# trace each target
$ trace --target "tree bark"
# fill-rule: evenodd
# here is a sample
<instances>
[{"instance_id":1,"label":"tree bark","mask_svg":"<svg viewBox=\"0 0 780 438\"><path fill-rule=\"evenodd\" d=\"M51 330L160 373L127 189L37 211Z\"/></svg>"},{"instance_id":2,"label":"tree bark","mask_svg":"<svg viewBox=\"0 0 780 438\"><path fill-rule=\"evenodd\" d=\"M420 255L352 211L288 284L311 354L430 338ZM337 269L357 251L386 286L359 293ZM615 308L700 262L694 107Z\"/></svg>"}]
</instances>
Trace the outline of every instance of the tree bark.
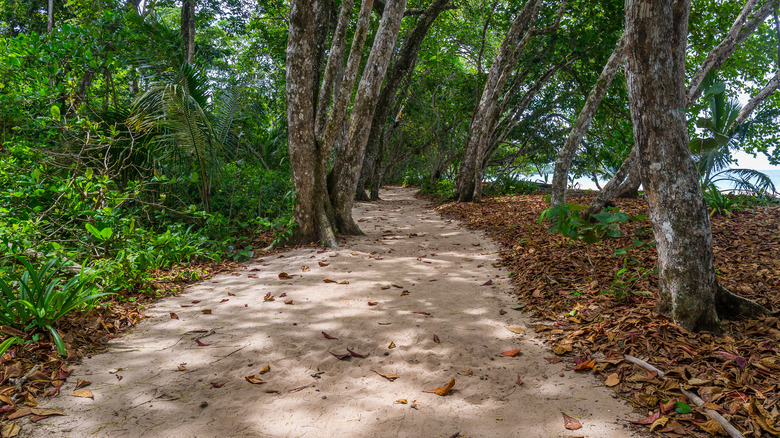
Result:
<instances>
[{"instance_id":1,"label":"tree bark","mask_svg":"<svg viewBox=\"0 0 780 438\"><path fill-rule=\"evenodd\" d=\"M744 106L732 124L728 129L730 131L737 127L745 121L755 109L760 104L776 91L780 88L780 68L777 72L768 82L766 86Z\"/></svg>"},{"instance_id":2,"label":"tree bark","mask_svg":"<svg viewBox=\"0 0 780 438\"><path fill-rule=\"evenodd\" d=\"M656 310L669 316L688 331L721 330L719 308L725 311L755 309L751 302L724 291L717 283L713 264L712 237L709 220L696 170L688 149L688 138L685 115L682 111L687 102L685 86L685 51L687 39L690 0L659 2L652 0L626 0L627 76L628 93L638 157L647 199L649 215L657 245L660 295Z\"/></svg>"},{"instance_id":3,"label":"tree bark","mask_svg":"<svg viewBox=\"0 0 780 438\"><path fill-rule=\"evenodd\" d=\"M641 184L641 172L636 162L626 178L617 189L615 196L617 198L629 198L636 199L638 196L638 190Z\"/></svg>"},{"instance_id":4,"label":"tree bark","mask_svg":"<svg viewBox=\"0 0 780 438\"><path fill-rule=\"evenodd\" d=\"M361 171L361 177L356 190L358 199L369 200L365 193L365 183L374 172L374 166L386 126L388 116L391 111L396 96L404 78L408 78L415 64L420 47L431 26L440 13L446 9L450 0L434 0L422 14L408 38L403 42L403 47L392 68L388 73L385 81L386 85L381 91L371 125L364 162Z\"/></svg>"},{"instance_id":5,"label":"tree bark","mask_svg":"<svg viewBox=\"0 0 780 438\"><path fill-rule=\"evenodd\" d=\"M639 170L635 168L636 158L636 147L634 147L610 180L591 202L588 208L582 216L588 216L599 213L603 209L605 204L616 195L625 180L632 172L636 173Z\"/></svg>"},{"instance_id":6,"label":"tree bark","mask_svg":"<svg viewBox=\"0 0 780 438\"><path fill-rule=\"evenodd\" d=\"M47 33L51 33L53 31L54 23L54 0L48 0L48 6L47 27Z\"/></svg>"},{"instance_id":7,"label":"tree bark","mask_svg":"<svg viewBox=\"0 0 780 438\"><path fill-rule=\"evenodd\" d=\"M579 115L573 125L566 141L558 153L554 169L551 196L551 205L556 206L565 203L569 169L581 141L588 129L596 111L611 85L624 59L625 51L625 36L622 36L607 61L598 79L591 90Z\"/></svg>"},{"instance_id":8,"label":"tree bark","mask_svg":"<svg viewBox=\"0 0 780 438\"><path fill-rule=\"evenodd\" d=\"M466 152L459 171L457 190L459 202L481 201L483 163L495 123L498 119L498 103L501 92L508 81L520 55L527 44L534 36L556 30L560 23L560 19L567 0L562 1L554 25L543 29L533 29L541 2L537 0L528 0L510 27L491 66L482 95L473 115L466 144Z\"/></svg>"},{"instance_id":9,"label":"tree bark","mask_svg":"<svg viewBox=\"0 0 780 438\"><path fill-rule=\"evenodd\" d=\"M317 47L315 0L296 0L291 6L286 69L286 91L288 130L288 144L293 184L296 189L297 202L294 211L294 218L298 226L294 232L293 241L300 242L321 242L329 246L337 245L331 222L328 216L328 197L321 151L316 141L315 130L315 95L312 88L318 75L316 62L318 58Z\"/></svg>"},{"instance_id":10,"label":"tree bark","mask_svg":"<svg viewBox=\"0 0 780 438\"><path fill-rule=\"evenodd\" d=\"M182 0L181 15L180 30L183 42L183 51L186 62L191 65L194 63L194 56L195 44L194 40L195 34L195 22L194 18L195 4L195 0Z\"/></svg>"},{"instance_id":11,"label":"tree bark","mask_svg":"<svg viewBox=\"0 0 780 438\"><path fill-rule=\"evenodd\" d=\"M370 130L364 128L372 121L377 104L382 83L387 71L388 65L393 52L403 16L406 0L390 0L385 6L381 22L374 39L374 43L358 87L354 105L352 109L347 146L335 160L329 182L330 195L335 215L335 224L343 234L363 234L352 218L352 209L357 182L359 177Z\"/></svg>"}]
</instances>

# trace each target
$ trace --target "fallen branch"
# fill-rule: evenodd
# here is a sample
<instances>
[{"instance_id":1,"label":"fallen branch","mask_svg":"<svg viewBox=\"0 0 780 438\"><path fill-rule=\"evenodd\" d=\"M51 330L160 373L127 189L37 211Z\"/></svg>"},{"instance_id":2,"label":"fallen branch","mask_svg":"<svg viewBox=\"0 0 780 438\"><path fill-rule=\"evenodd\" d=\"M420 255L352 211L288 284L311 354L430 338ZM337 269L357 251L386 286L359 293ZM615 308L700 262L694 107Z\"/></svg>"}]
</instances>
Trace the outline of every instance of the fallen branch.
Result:
<instances>
[{"instance_id":1,"label":"fallen branch","mask_svg":"<svg viewBox=\"0 0 780 438\"><path fill-rule=\"evenodd\" d=\"M745 438L742 434L721 415L712 409L704 408L704 410L707 416L719 423L728 434L733 438ZM624 359L629 362L633 363L650 371L656 372L659 377L664 380L667 379L662 371L646 362L630 355L624 355ZM693 392L687 391L683 388L682 384L680 384L680 390L687 398L700 407L706 403Z\"/></svg>"}]
</instances>

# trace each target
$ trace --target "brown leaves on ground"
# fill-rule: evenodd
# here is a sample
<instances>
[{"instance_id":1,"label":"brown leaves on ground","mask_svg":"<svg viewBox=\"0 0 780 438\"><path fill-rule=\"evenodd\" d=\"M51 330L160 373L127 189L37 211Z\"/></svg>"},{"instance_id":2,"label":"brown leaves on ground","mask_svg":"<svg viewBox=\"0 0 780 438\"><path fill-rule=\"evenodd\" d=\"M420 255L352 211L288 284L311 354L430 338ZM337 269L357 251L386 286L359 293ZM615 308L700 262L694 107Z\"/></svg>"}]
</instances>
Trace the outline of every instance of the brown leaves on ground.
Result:
<instances>
[{"instance_id":1,"label":"brown leaves on ground","mask_svg":"<svg viewBox=\"0 0 780 438\"><path fill-rule=\"evenodd\" d=\"M484 229L503 246L501 264L513 274L511 279L523 309L546 323L536 326L536 332L545 337L554 353L570 366L597 373L623 397L652 415L641 422L669 436L689 435L703 437L715 430L702 408L694 407L690 413L681 414L673 407L663 415L660 411L662 404L686 399L679 390L680 384L720 410L746 436L772 436L780 422L780 321L775 314L742 321L724 321L724 335L687 332L654 311L658 292L658 279L655 270L657 257L651 227L647 219L619 224L623 236L592 245L572 241L556 233L547 233L548 223L538 224L540 214L549 206L540 195L484 199L481 203L448 204L438 208L443 214L463 221L467 227ZM776 313L780 307L780 207L757 207L733 212L732 217L714 216L711 221L714 240L715 265L719 283L735 293L754 300ZM622 360L623 353L645 360L665 373L666 381ZM644 200L616 200L620 210L631 216L647 213ZM569 196L569 202L587 205L591 198ZM625 249L626 255L614 255L618 249Z\"/></svg>"},{"instance_id":2,"label":"brown leaves on ground","mask_svg":"<svg viewBox=\"0 0 780 438\"><path fill-rule=\"evenodd\" d=\"M517 356L517 355L521 353L521 349L517 348L515 349L511 349L503 352L499 354L500 356L511 357Z\"/></svg>"},{"instance_id":3,"label":"brown leaves on ground","mask_svg":"<svg viewBox=\"0 0 780 438\"><path fill-rule=\"evenodd\" d=\"M455 380L453 377L446 386L435 388L437 389L431 390L427 390L423 392L433 393L440 396L445 396L450 393L453 388L455 384Z\"/></svg>"},{"instance_id":4,"label":"brown leaves on ground","mask_svg":"<svg viewBox=\"0 0 780 438\"><path fill-rule=\"evenodd\" d=\"M566 414L567 413L562 413L564 422L564 427L567 429L571 430L575 430L579 429L583 426L582 425L579 420Z\"/></svg>"}]
</instances>

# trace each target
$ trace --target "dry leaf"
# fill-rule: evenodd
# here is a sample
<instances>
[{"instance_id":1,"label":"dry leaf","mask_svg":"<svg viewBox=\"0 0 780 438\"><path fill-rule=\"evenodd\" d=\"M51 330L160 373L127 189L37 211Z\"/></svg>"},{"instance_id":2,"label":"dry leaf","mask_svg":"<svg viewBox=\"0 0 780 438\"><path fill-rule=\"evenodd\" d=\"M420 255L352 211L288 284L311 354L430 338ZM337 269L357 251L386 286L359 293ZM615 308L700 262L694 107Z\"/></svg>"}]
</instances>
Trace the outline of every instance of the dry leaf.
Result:
<instances>
[{"instance_id":1,"label":"dry leaf","mask_svg":"<svg viewBox=\"0 0 780 438\"><path fill-rule=\"evenodd\" d=\"M175 313L174 312L170 312L170 318L173 319L179 319L179 316Z\"/></svg>"},{"instance_id":2,"label":"dry leaf","mask_svg":"<svg viewBox=\"0 0 780 438\"><path fill-rule=\"evenodd\" d=\"M259 372L259 374L265 374L269 372L270 372L270 364L262 368Z\"/></svg>"},{"instance_id":3,"label":"dry leaf","mask_svg":"<svg viewBox=\"0 0 780 438\"><path fill-rule=\"evenodd\" d=\"M437 389L424 391L425 392L435 393L436 394L440 396L446 396L451 391L454 386L455 382L455 378L452 378L449 383L445 386L436 388Z\"/></svg>"},{"instance_id":4,"label":"dry leaf","mask_svg":"<svg viewBox=\"0 0 780 438\"><path fill-rule=\"evenodd\" d=\"M562 361L562 358L558 357L544 357L545 360L552 364L559 363Z\"/></svg>"},{"instance_id":5,"label":"dry leaf","mask_svg":"<svg viewBox=\"0 0 780 438\"><path fill-rule=\"evenodd\" d=\"M210 344L203 343L199 338L195 338L194 341L200 346L207 346Z\"/></svg>"},{"instance_id":6,"label":"dry leaf","mask_svg":"<svg viewBox=\"0 0 780 438\"><path fill-rule=\"evenodd\" d=\"M349 353L344 354L340 354L332 353L333 352L329 353L338 359L341 360L342 360L351 356Z\"/></svg>"},{"instance_id":7,"label":"dry leaf","mask_svg":"<svg viewBox=\"0 0 780 438\"><path fill-rule=\"evenodd\" d=\"M77 381L75 389L78 389L91 385L92 382L84 380L78 379L77 380Z\"/></svg>"},{"instance_id":8,"label":"dry leaf","mask_svg":"<svg viewBox=\"0 0 780 438\"><path fill-rule=\"evenodd\" d=\"M348 348L347 347L347 351L353 356L359 358L366 358L367 356L368 355L359 354L355 352Z\"/></svg>"},{"instance_id":9,"label":"dry leaf","mask_svg":"<svg viewBox=\"0 0 780 438\"><path fill-rule=\"evenodd\" d=\"M407 290L403 290L400 296L405 296L410 294L411 293Z\"/></svg>"},{"instance_id":10,"label":"dry leaf","mask_svg":"<svg viewBox=\"0 0 780 438\"><path fill-rule=\"evenodd\" d=\"M703 423L694 423L700 428L707 433L712 436L724 436L728 435L721 425L716 421L712 419L708 421Z\"/></svg>"},{"instance_id":11,"label":"dry leaf","mask_svg":"<svg viewBox=\"0 0 780 438\"><path fill-rule=\"evenodd\" d=\"M345 280L342 281L337 284L341 284L344 285L349 284L349 281Z\"/></svg>"},{"instance_id":12,"label":"dry leaf","mask_svg":"<svg viewBox=\"0 0 780 438\"><path fill-rule=\"evenodd\" d=\"M333 340L337 340L339 338L334 337L323 331L322 330L322 335L327 339Z\"/></svg>"},{"instance_id":13,"label":"dry leaf","mask_svg":"<svg viewBox=\"0 0 780 438\"><path fill-rule=\"evenodd\" d=\"M396 344L393 342L391 342L388 346L387 348L390 349L396 348Z\"/></svg>"},{"instance_id":14,"label":"dry leaf","mask_svg":"<svg viewBox=\"0 0 780 438\"><path fill-rule=\"evenodd\" d=\"M524 384L524 382L522 380L520 375L518 375L517 378L516 382L515 382L517 386L520 386Z\"/></svg>"},{"instance_id":15,"label":"dry leaf","mask_svg":"<svg viewBox=\"0 0 780 438\"><path fill-rule=\"evenodd\" d=\"M32 414L32 408L25 408L17 411L9 415L8 418L10 420L14 420Z\"/></svg>"},{"instance_id":16,"label":"dry leaf","mask_svg":"<svg viewBox=\"0 0 780 438\"><path fill-rule=\"evenodd\" d=\"M191 301L192 304L196 304L202 301L200 300L195 300Z\"/></svg>"},{"instance_id":17,"label":"dry leaf","mask_svg":"<svg viewBox=\"0 0 780 438\"><path fill-rule=\"evenodd\" d=\"M94 395L90 389L80 389L75 391L70 395L77 397L86 398L93 398L94 400Z\"/></svg>"},{"instance_id":18,"label":"dry leaf","mask_svg":"<svg viewBox=\"0 0 780 438\"><path fill-rule=\"evenodd\" d=\"M202 312L204 314L212 314L212 310L210 309L203 309Z\"/></svg>"},{"instance_id":19,"label":"dry leaf","mask_svg":"<svg viewBox=\"0 0 780 438\"><path fill-rule=\"evenodd\" d=\"M607 375L606 383L605 381L606 386L611 387L618 385L620 383L620 379L618 374L617 373L613 373L608 376Z\"/></svg>"},{"instance_id":20,"label":"dry leaf","mask_svg":"<svg viewBox=\"0 0 780 438\"><path fill-rule=\"evenodd\" d=\"M515 349L513 349L505 351L499 354L500 356L511 357L517 356L520 352L521 354L521 349L517 348Z\"/></svg>"},{"instance_id":21,"label":"dry leaf","mask_svg":"<svg viewBox=\"0 0 780 438\"><path fill-rule=\"evenodd\" d=\"M4 424L0 428L0 435L3 438L13 438L17 436L21 430L21 426L13 422L8 423Z\"/></svg>"},{"instance_id":22,"label":"dry leaf","mask_svg":"<svg viewBox=\"0 0 780 438\"><path fill-rule=\"evenodd\" d=\"M386 290L390 289L391 286L381 286L380 290L381 289L382 290Z\"/></svg>"},{"instance_id":23,"label":"dry leaf","mask_svg":"<svg viewBox=\"0 0 780 438\"><path fill-rule=\"evenodd\" d=\"M439 342L440 344L440 340L438 336L438 335L434 334L433 337L433 341L438 344Z\"/></svg>"},{"instance_id":24,"label":"dry leaf","mask_svg":"<svg viewBox=\"0 0 780 438\"><path fill-rule=\"evenodd\" d=\"M368 304L368 306L375 306L379 303L377 302L373 302L369 301Z\"/></svg>"},{"instance_id":25,"label":"dry leaf","mask_svg":"<svg viewBox=\"0 0 780 438\"><path fill-rule=\"evenodd\" d=\"M582 424L575 418L568 415L564 413L562 413L564 421L564 427L567 429L572 430L576 430L582 428Z\"/></svg>"},{"instance_id":26,"label":"dry leaf","mask_svg":"<svg viewBox=\"0 0 780 438\"><path fill-rule=\"evenodd\" d=\"M222 303L229 301L230 300L226 298L224 299L223 299L219 302Z\"/></svg>"},{"instance_id":27,"label":"dry leaf","mask_svg":"<svg viewBox=\"0 0 780 438\"><path fill-rule=\"evenodd\" d=\"M185 371L186 369L187 368L183 365L178 365L177 369L179 370L177 371Z\"/></svg>"},{"instance_id":28,"label":"dry leaf","mask_svg":"<svg viewBox=\"0 0 780 438\"><path fill-rule=\"evenodd\" d=\"M302 265L302 269L301 267L302 272L307 272L311 270L308 266L304 265L303 267Z\"/></svg>"},{"instance_id":29,"label":"dry leaf","mask_svg":"<svg viewBox=\"0 0 780 438\"><path fill-rule=\"evenodd\" d=\"M589 359L591 360L584 361L576 365L574 368L575 371L584 371L592 369L595 365L596 362L595 359Z\"/></svg>"},{"instance_id":30,"label":"dry leaf","mask_svg":"<svg viewBox=\"0 0 780 438\"><path fill-rule=\"evenodd\" d=\"M284 301L284 304L287 305L293 305L293 300L288 300Z\"/></svg>"},{"instance_id":31,"label":"dry leaf","mask_svg":"<svg viewBox=\"0 0 780 438\"><path fill-rule=\"evenodd\" d=\"M408 403L407 399L398 399L394 402L396 403L401 404L406 404Z\"/></svg>"},{"instance_id":32,"label":"dry leaf","mask_svg":"<svg viewBox=\"0 0 780 438\"><path fill-rule=\"evenodd\" d=\"M323 282L328 283L338 283L334 280L329 279L325 278L327 279L323 279Z\"/></svg>"},{"instance_id":33,"label":"dry leaf","mask_svg":"<svg viewBox=\"0 0 780 438\"><path fill-rule=\"evenodd\" d=\"M493 284L493 283L492 279L482 284L482 286L488 286Z\"/></svg>"},{"instance_id":34,"label":"dry leaf","mask_svg":"<svg viewBox=\"0 0 780 438\"><path fill-rule=\"evenodd\" d=\"M270 302L275 300L275 299L269 291L264 297L264 302Z\"/></svg>"},{"instance_id":35,"label":"dry leaf","mask_svg":"<svg viewBox=\"0 0 780 438\"><path fill-rule=\"evenodd\" d=\"M559 355L563 355L567 353L568 352L572 351L572 346L568 344L557 344L552 350L555 354Z\"/></svg>"},{"instance_id":36,"label":"dry leaf","mask_svg":"<svg viewBox=\"0 0 780 438\"><path fill-rule=\"evenodd\" d=\"M293 277L288 274L284 272L282 272L278 274L278 278L281 280L289 280L293 278Z\"/></svg>"},{"instance_id":37,"label":"dry leaf","mask_svg":"<svg viewBox=\"0 0 780 438\"><path fill-rule=\"evenodd\" d=\"M221 388L227 383L225 382L218 382L214 381L216 382L211 382L211 386L214 388Z\"/></svg>"},{"instance_id":38,"label":"dry leaf","mask_svg":"<svg viewBox=\"0 0 780 438\"><path fill-rule=\"evenodd\" d=\"M65 412L62 411L57 409L45 408L32 408L31 410L32 414L42 416L46 416L57 415L66 416Z\"/></svg>"},{"instance_id":39,"label":"dry leaf","mask_svg":"<svg viewBox=\"0 0 780 438\"><path fill-rule=\"evenodd\" d=\"M260 384L267 383L258 376L256 375L251 375L249 376L245 376L245 380L250 383L253 384Z\"/></svg>"},{"instance_id":40,"label":"dry leaf","mask_svg":"<svg viewBox=\"0 0 780 438\"><path fill-rule=\"evenodd\" d=\"M525 330L523 328L517 327L506 327L508 330L512 332L517 334L521 334L525 333Z\"/></svg>"},{"instance_id":41,"label":"dry leaf","mask_svg":"<svg viewBox=\"0 0 780 438\"><path fill-rule=\"evenodd\" d=\"M322 261L318 262L319 266L324 267L329 265L329 263L327 262L320 262Z\"/></svg>"},{"instance_id":42,"label":"dry leaf","mask_svg":"<svg viewBox=\"0 0 780 438\"><path fill-rule=\"evenodd\" d=\"M394 380L399 378L400 377L394 374L385 374L374 371L376 373L382 377L383 377L391 381L395 381Z\"/></svg>"}]
</instances>

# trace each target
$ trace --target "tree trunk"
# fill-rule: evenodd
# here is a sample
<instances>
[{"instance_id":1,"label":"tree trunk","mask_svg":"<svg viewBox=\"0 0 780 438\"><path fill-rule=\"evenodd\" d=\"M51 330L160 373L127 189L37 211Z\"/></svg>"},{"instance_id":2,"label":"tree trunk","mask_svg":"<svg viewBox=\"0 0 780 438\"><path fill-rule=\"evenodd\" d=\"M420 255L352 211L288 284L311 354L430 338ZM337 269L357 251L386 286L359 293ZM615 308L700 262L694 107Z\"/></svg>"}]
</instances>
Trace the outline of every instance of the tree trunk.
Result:
<instances>
[{"instance_id":1,"label":"tree trunk","mask_svg":"<svg viewBox=\"0 0 780 438\"><path fill-rule=\"evenodd\" d=\"M50 33L53 31L54 23L54 0L48 0L48 7L47 28L47 32Z\"/></svg>"},{"instance_id":2,"label":"tree trunk","mask_svg":"<svg viewBox=\"0 0 780 438\"><path fill-rule=\"evenodd\" d=\"M636 160L636 147L634 147L610 180L591 202L588 208L582 216L588 216L599 213L610 199L614 198L628 175L639 171L634 166Z\"/></svg>"},{"instance_id":3,"label":"tree trunk","mask_svg":"<svg viewBox=\"0 0 780 438\"><path fill-rule=\"evenodd\" d=\"M337 246L328 212L329 206L325 174L323 155L317 143L315 133L315 96L312 86L316 81L318 73L316 65L318 40L315 27L316 17L315 7L316 0L296 0L291 4L289 33L287 49L286 84L286 92L288 128L288 144L293 184L296 189L297 202L294 211L294 219L298 223L292 240L298 242L321 242L330 246Z\"/></svg>"},{"instance_id":4,"label":"tree trunk","mask_svg":"<svg viewBox=\"0 0 780 438\"><path fill-rule=\"evenodd\" d=\"M329 183L331 202L334 209L336 226L343 234L363 234L352 218L352 209L357 182L359 177L370 130L366 129L373 117L377 104L382 83L390 61L403 17L406 0L389 0L385 6L381 22L376 34L373 46L360 81L350 119L349 139L347 146L335 160Z\"/></svg>"},{"instance_id":5,"label":"tree trunk","mask_svg":"<svg viewBox=\"0 0 780 438\"><path fill-rule=\"evenodd\" d=\"M360 200L371 200L365 193L365 185L374 173L374 164L377 158L386 126L388 116L391 112L396 95L404 79L409 77L415 65L420 46L431 26L440 13L445 10L450 0L434 0L422 14L408 38L404 41L402 50L392 68L388 73L385 81L386 85L381 91L374 116L372 120L365 157L361 171L361 175L356 190L356 197Z\"/></svg>"},{"instance_id":6,"label":"tree trunk","mask_svg":"<svg viewBox=\"0 0 780 438\"><path fill-rule=\"evenodd\" d=\"M721 330L719 310L744 310L741 304L755 311L754 303L734 296L718 286L714 272L711 229L696 170L688 149L688 138L685 115L682 111L687 102L684 84L687 34L690 0L659 2L652 0L626 0L626 64L628 93L638 157L647 199L649 214L657 244L660 294L657 310L669 316L687 330ZM731 306L732 301L740 304Z\"/></svg>"},{"instance_id":7,"label":"tree trunk","mask_svg":"<svg viewBox=\"0 0 780 438\"><path fill-rule=\"evenodd\" d=\"M533 29L541 2L537 0L527 0L523 8L511 25L492 64L479 102L473 115L466 143L466 151L459 172L457 188L459 202L481 201L483 164L495 124L498 119L498 102L501 92L508 81L520 55L530 39L537 35L554 31L559 25L561 16L567 0L562 1L554 25L543 29Z\"/></svg>"},{"instance_id":8,"label":"tree trunk","mask_svg":"<svg viewBox=\"0 0 780 438\"><path fill-rule=\"evenodd\" d=\"M181 15L180 30L183 42L183 52L186 62L191 65L194 63L194 55L195 45L194 41L195 33L195 22L194 18L195 4L195 0L182 0Z\"/></svg>"},{"instance_id":9,"label":"tree trunk","mask_svg":"<svg viewBox=\"0 0 780 438\"><path fill-rule=\"evenodd\" d=\"M620 185L617 189L615 196L617 198L628 198L635 199L639 197L638 190L641 185L641 172L636 162L627 177Z\"/></svg>"},{"instance_id":10,"label":"tree trunk","mask_svg":"<svg viewBox=\"0 0 780 438\"><path fill-rule=\"evenodd\" d=\"M565 203L568 175L571 164L581 141L588 129L596 111L613 81L624 59L625 36L621 37L589 94L585 103L577 119L573 125L566 141L558 153L554 169L551 196L551 205L556 206Z\"/></svg>"}]
</instances>

